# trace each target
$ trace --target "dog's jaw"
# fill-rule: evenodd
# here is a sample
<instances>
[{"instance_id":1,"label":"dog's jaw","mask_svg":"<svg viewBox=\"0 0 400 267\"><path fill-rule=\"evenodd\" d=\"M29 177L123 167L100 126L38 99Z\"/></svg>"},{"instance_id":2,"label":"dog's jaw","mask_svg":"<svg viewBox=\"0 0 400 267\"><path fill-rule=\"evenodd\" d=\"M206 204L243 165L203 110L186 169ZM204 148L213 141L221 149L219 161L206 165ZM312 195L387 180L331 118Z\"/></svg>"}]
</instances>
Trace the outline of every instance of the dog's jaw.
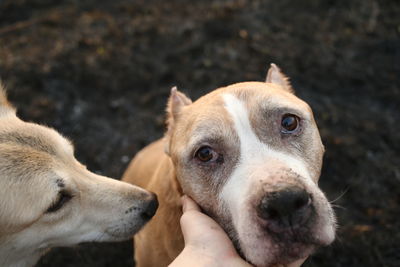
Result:
<instances>
[{"instance_id":1,"label":"dog's jaw","mask_svg":"<svg viewBox=\"0 0 400 267\"><path fill-rule=\"evenodd\" d=\"M25 242L20 238L8 238L0 241L0 266L19 267L27 267L34 266L40 258L42 256L50 249L47 248L40 247L34 246L37 244L32 244L29 242Z\"/></svg>"},{"instance_id":2,"label":"dog's jaw","mask_svg":"<svg viewBox=\"0 0 400 267\"><path fill-rule=\"evenodd\" d=\"M300 159L275 150L260 141L252 129L244 103L232 94L223 94L226 109L234 122L234 127L239 137L241 155L239 163L220 193L220 200L230 213L234 229L237 235L238 244L243 254L249 261L257 266L268 266L279 263L288 263L307 256L313 252L315 245L327 245L333 241L335 230L332 210L328 202L313 180L305 163ZM261 228L256 218L251 197L257 187L261 187L266 183L272 185L282 186L286 183L300 183L305 186L314 198L316 212L318 215L311 231L307 231L314 236L308 243L278 242ZM294 173L297 179L289 181L280 178L285 170ZM271 170L278 170L274 174L268 175Z\"/></svg>"}]
</instances>

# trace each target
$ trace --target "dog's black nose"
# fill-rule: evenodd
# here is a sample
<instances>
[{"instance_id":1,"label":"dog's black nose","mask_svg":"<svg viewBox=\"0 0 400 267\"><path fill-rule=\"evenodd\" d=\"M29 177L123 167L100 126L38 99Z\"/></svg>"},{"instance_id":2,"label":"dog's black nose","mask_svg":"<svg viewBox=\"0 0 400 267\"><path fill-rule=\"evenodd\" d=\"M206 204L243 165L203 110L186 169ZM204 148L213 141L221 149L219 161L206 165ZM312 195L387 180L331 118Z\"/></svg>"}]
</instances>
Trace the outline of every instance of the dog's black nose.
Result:
<instances>
[{"instance_id":1,"label":"dog's black nose","mask_svg":"<svg viewBox=\"0 0 400 267\"><path fill-rule=\"evenodd\" d=\"M142 218L146 219L147 220L151 219L155 214L158 208L159 203L158 202L157 195L151 192L150 192L149 196L147 200L147 204L143 207L143 210L141 214Z\"/></svg>"},{"instance_id":2,"label":"dog's black nose","mask_svg":"<svg viewBox=\"0 0 400 267\"><path fill-rule=\"evenodd\" d=\"M297 187L293 187L279 191L270 193L263 197L258 206L258 210L259 216L269 222L269 228L273 231L278 231L288 227L295 227L306 222L311 214L311 206L312 202L311 197L305 190Z\"/></svg>"}]
</instances>

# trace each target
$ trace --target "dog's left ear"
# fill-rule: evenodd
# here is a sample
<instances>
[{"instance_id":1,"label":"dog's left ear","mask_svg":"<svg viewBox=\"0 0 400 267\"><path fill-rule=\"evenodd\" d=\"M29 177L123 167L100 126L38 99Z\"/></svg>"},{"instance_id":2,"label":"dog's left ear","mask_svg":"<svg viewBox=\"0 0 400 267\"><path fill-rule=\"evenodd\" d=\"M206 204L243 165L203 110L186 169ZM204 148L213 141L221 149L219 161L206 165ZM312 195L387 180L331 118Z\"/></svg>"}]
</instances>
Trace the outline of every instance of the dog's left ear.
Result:
<instances>
[{"instance_id":1,"label":"dog's left ear","mask_svg":"<svg viewBox=\"0 0 400 267\"><path fill-rule=\"evenodd\" d=\"M286 75L282 73L280 69L276 64L272 63L271 63L267 74L266 81L264 82L270 83L277 84L287 91L294 94L294 90L292 87L288 77Z\"/></svg>"},{"instance_id":2,"label":"dog's left ear","mask_svg":"<svg viewBox=\"0 0 400 267\"><path fill-rule=\"evenodd\" d=\"M177 90L177 87L173 87L171 90L170 96L168 101L167 110L167 131L166 136L168 140L168 141L165 148L165 152L169 155L169 139L173 130L174 126L175 123L181 111L184 107L189 105L192 104L192 100L185 95Z\"/></svg>"},{"instance_id":3,"label":"dog's left ear","mask_svg":"<svg viewBox=\"0 0 400 267\"><path fill-rule=\"evenodd\" d=\"M11 112L14 114L15 114L15 109L8 101L7 97L6 92L1 83L0 81L0 116L8 113Z\"/></svg>"}]
</instances>

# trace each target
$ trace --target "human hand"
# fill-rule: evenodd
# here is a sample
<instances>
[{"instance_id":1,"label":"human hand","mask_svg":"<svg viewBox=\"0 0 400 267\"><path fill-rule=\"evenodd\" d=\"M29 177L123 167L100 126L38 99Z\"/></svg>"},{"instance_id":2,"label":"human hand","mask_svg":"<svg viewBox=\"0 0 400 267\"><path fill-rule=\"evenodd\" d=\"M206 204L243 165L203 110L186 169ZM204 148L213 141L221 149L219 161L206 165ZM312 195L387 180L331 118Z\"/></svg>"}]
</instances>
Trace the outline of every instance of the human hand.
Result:
<instances>
[{"instance_id":1,"label":"human hand","mask_svg":"<svg viewBox=\"0 0 400 267\"><path fill-rule=\"evenodd\" d=\"M183 214L180 221L185 243L185 248L177 258L171 263L170 267L185 267L189 266L193 267L210 266L222 266L243 267L247 267L251 266L238 255L232 243L224 231L216 222L206 215L201 212L199 207L193 200L186 196L182 197L183 207Z\"/></svg>"}]
</instances>

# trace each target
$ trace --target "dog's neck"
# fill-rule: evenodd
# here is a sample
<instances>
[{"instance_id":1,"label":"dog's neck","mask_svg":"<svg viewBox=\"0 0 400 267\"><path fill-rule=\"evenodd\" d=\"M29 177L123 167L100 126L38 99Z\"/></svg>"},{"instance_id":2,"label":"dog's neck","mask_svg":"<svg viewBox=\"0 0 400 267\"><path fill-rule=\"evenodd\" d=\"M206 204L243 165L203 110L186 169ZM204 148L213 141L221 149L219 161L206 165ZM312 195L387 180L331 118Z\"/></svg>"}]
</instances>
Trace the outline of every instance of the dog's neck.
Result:
<instances>
[{"instance_id":1,"label":"dog's neck","mask_svg":"<svg viewBox=\"0 0 400 267\"><path fill-rule=\"evenodd\" d=\"M0 241L0 266L17 267L25 267L34 266L39 260L41 256L46 253L50 249L44 248L33 248L21 247L13 242L11 242L7 241Z\"/></svg>"}]
</instances>

